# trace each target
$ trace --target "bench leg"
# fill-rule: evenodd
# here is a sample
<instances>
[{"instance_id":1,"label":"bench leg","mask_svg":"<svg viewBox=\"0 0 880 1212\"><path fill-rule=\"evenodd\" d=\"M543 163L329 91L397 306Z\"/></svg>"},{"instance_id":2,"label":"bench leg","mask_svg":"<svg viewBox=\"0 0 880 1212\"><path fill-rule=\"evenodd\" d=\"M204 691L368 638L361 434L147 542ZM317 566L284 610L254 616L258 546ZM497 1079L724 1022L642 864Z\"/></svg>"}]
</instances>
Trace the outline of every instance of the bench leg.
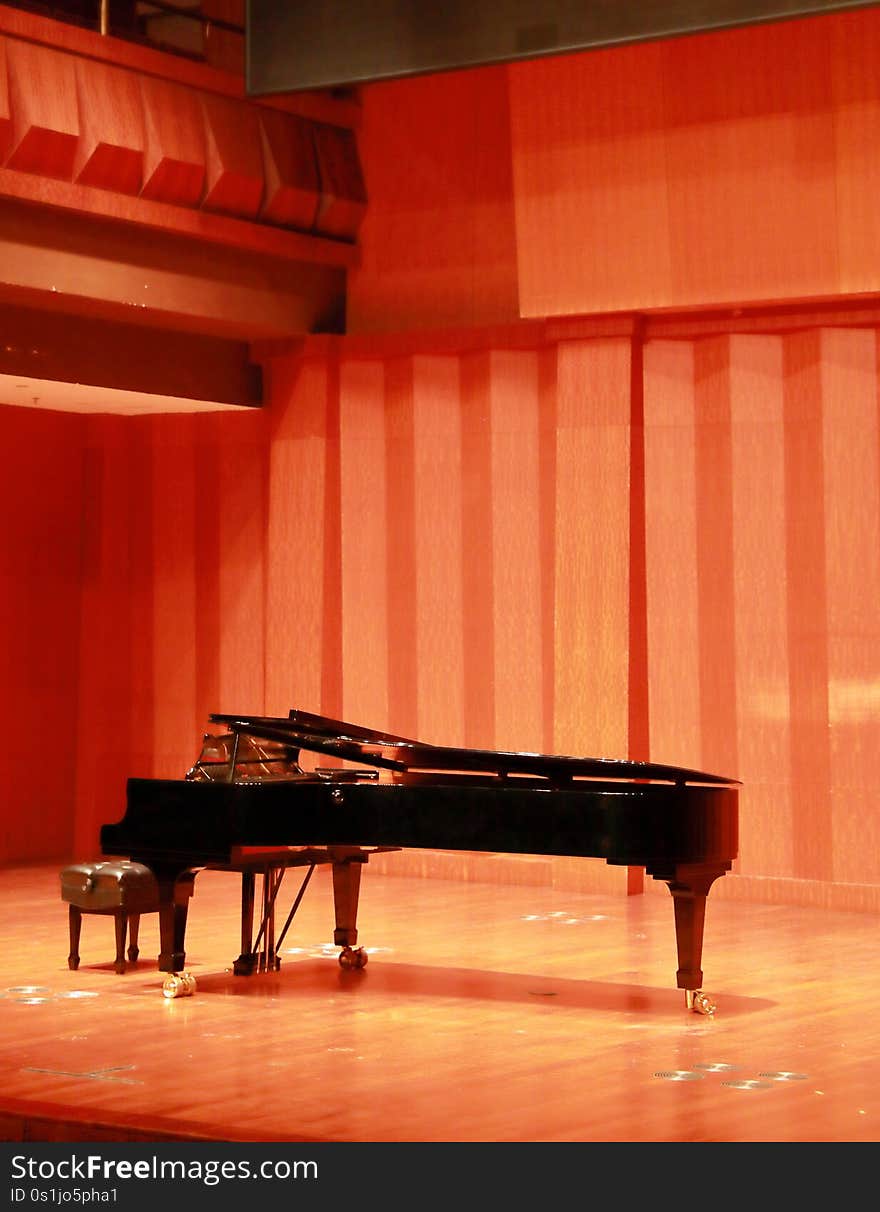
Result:
<instances>
[{"instance_id":1,"label":"bench leg","mask_svg":"<svg viewBox=\"0 0 880 1212\"><path fill-rule=\"evenodd\" d=\"M125 972L125 950L127 927L127 916L125 912L121 910L114 913L115 924L116 942L115 970L117 974L121 974Z\"/></svg>"},{"instance_id":2,"label":"bench leg","mask_svg":"<svg viewBox=\"0 0 880 1212\"><path fill-rule=\"evenodd\" d=\"M138 940L140 914L131 914L128 919L129 931L129 937L128 958L130 962L135 963L139 955Z\"/></svg>"},{"instance_id":3,"label":"bench leg","mask_svg":"<svg viewBox=\"0 0 880 1212\"><path fill-rule=\"evenodd\" d=\"M70 970L77 970L80 962L79 947L82 919L81 911L71 903L69 907L69 929L70 947L68 959L68 966Z\"/></svg>"}]
</instances>

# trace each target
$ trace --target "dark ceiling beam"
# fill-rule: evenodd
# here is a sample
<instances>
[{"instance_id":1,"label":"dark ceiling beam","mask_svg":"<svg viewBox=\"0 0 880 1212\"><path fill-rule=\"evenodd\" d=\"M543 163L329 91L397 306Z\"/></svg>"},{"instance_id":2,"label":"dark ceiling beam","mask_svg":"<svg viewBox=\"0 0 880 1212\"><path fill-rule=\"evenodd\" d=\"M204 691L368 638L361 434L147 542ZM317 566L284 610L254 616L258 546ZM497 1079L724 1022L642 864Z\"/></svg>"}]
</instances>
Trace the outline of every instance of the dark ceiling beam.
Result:
<instances>
[{"instance_id":1,"label":"dark ceiling beam","mask_svg":"<svg viewBox=\"0 0 880 1212\"><path fill-rule=\"evenodd\" d=\"M0 303L0 376L5 376L0 391L0 403L32 405L29 383L36 382L77 386L76 398L83 396L82 388L97 388L95 410L113 411L106 391L181 401L182 409L190 402L258 408L262 402L261 370L252 360L248 342L182 332Z\"/></svg>"}]
</instances>

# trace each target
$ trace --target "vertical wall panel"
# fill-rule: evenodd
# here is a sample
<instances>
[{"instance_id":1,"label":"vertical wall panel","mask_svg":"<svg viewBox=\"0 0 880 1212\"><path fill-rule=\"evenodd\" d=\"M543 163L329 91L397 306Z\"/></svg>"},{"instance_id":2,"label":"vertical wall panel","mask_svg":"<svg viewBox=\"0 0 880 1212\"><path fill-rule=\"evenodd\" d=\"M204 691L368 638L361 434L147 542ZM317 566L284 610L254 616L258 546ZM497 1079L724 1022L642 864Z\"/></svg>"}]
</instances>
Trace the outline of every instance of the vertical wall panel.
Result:
<instances>
[{"instance_id":1,"label":"vertical wall panel","mask_svg":"<svg viewBox=\"0 0 880 1212\"><path fill-rule=\"evenodd\" d=\"M462 417L460 370L457 358L418 356L413 363L413 440L416 493L415 506L416 577L416 663L418 691L418 737L428 742L455 746L465 744L465 654L464 635L470 605L464 596L462 571L464 558L463 516Z\"/></svg>"},{"instance_id":2,"label":"vertical wall panel","mask_svg":"<svg viewBox=\"0 0 880 1212\"><path fill-rule=\"evenodd\" d=\"M844 279L849 292L876 290L878 224L869 210L880 91L874 69L880 22L875 5L856 12L772 22L573 55L532 59L509 66L512 153L521 315L539 316L834 295Z\"/></svg>"},{"instance_id":3,"label":"vertical wall panel","mask_svg":"<svg viewBox=\"0 0 880 1212\"><path fill-rule=\"evenodd\" d=\"M149 777L153 770L156 688L153 666L153 578L154 574L153 507L154 491L152 431L153 418L145 416L127 419L122 428L126 452L126 480L115 498L106 503L110 510L127 516L129 565L127 602L128 624L127 646L129 653L131 681L129 692L130 718L129 741L129 775ZM201 628L197 660L206 648L210 648L210 629ZM104 417L104 425L111 423Z\"/></svg>"},{"instance_id":4,"label":"vertical wall panel","mask_svg":"<svg viewBox=\"0 0 880 1212\"><path fill-rule=\"evenodd\" d=\"M325 495L329 369L326 362L312 357L298 364L294 359L273 362L268 375L272 425L269 466L266 591L266 712L285 715L293 707L320 714L322 707L324 596Z\"/></svg>"},{"instance_id":5,"label":"vertical wall panel","mask_svg":"<svg viewBox=\"0 0 880 1212\"><path fill-rule=\"evenodd\" d=\"M733 509L733 558L736 638L737 768L729 772L740 778L741 843L737 871L784 877L792 868L791 752L788 703L789 683L785 510L782 338L770 336L739 336L731 338L729 356Z\"/></svg>"},{"instance_id":6,"label":"vertical wall panel","mask_svg":"<svg viewBox=\"0 0 880 1212\"><path fill-rule=\"evenodd\" d=\"M125 782L129 774L129 703L132 690L129 639L130 536L128 502L130 481L123 419L100 417L90 421L83 480L83 556L77 724L76 816L73 841L74 851L86 856L97 847L100 824L120 819L124 813Z\"/></svg>"},{"instance_id":7,"label":"vertical wall panel","mask_svg":"<svg viewBox=\"0 0 880 1212\"><path fill-rule=\"evenodd\" d=\"M64 855L72 841L76 745L76 703L80 614L82 456L85 432L82 417L58 417L39 410L0 406L0 510L4 518L0 541L0 729L6 741L6 759L0 807L0 864Z\"/></svg>"},{"instance_id":8,"label":"vertical wall panel","mask_svg":"<svg viewBox=\"0 0 880 1212\"><path fill-rule=\"evenodd\" d=\"M833 101L834 143L836 162L836 193L837 227L834 234L839 250L839 288L842 293L877 290L880 286L880 221L874 201L880 188L880 166L875 152L880 136L880 78L876 69L880 52L880 16L873 5L864 10L838 14L830 27L831 84Z\"/></svg>"},{"instance_id":9,"label":"vertical wall panel","mask_svg":"<svg viewBox=\"0 0 880 1212\"><path fill-rule=\"evenodd\" d=\"M880 484L878 480L878 433L877 338L875 330L826 330L822 335L824 511L828 641L828 713L831 773L830 800L833 853L832 879L839 882L880 883L880 823L876 809L876 790L880 773L880 622L876 605L880 599Z\"/></svg>"},{"instance_id":10,"label":"vertical wall panel","mask_svg":"<svg viewBox=\"0 0 880 1212\"><path fill-rule=\"evenodd\" d=\"M266 542L266 456L263 417L258 412L230 416L217 451L219 466L218 480L222 510L219 518L221 551L219 590L220 621L219 688L221 711L263 714L265 698L265 606L264 561Z\"/></svg>"},{"instance_id":11,"label":"vertical wall panel","mask_svg":"<svg viewBox=\"0 0 880 1212\"><path fill-rule=\"evenodd\" d=\"M664 132L658 116L663 106L662 48L657 44L644 44L526 61L509 67L519 292L521 315L571 314L585 310L622 308L637 298L643 307L668 299L671 289Z\"/></svg>"},{"instance_id":12,"label":"vertical wall panel","mask_svg":"<svg viewBox=\"0 0 880 1212\"><path fill-rule=\"evenodd\" d=\"M361 260L348 277L348 326L350 332L395 332L442 326L478 325L513 321L518 317L516 254L506 68L497 67L428 75L405 80L375 83L363 92L363 119L357 134L369 199L360 235Z\"/></svg>"},{"instance_id":13,"label":"vertical wall panel","mask_svg":"<svg viewBox=\"0 0 880 1212\"><path fill-rule=\"evenodd\" d=\"M493 748L495 726L495 669L494 551L492 536L491 353L486 352L464 356L461 368L462 581L463 609L465 744L477 748Z\"/></svg>"},{"instance_id":14,"label":"vertical wall panel","mask_svg":"<svg viewBox=\"0 0 880 1212\"><path fill-rule=\"evenodd\" d=\"M542 743L542 610L540 538L540 457L538 403L538 355L531 352L493 352L490 363L492 536L493 560L495 727L494 748L510 750L540 750Z\"/></svg>"},{"instance_id":15,"label":"vertical wall panel","mask_svg":"<svg viewBox=\"0 0 880 1212\"><path fill-rule=\"evenodd\" d=\"M734 620L733 524L729 360L729 346L726 337L698 342L695 349L695 492L698 613L696 642L699 650L701 729L700 765L706 769L733 777L738 769Z\"/></svg>"},{"instance_id":16,"label":"vertical wall panel","mask_svg":"<svg viewBox=\"0 0 880 1212\"><path fill-rule=\"evenodd\" d=\"M385 401L385 369L380 361L351 361L342 362L340 376L340 444L342 555L342 644L343 702L345 718L381 729L386 728L388 713L387 661L388 641L387 595L387 532L384 405Z\"/></svg>"},{"instance_id":17,"label":"vertical wall panel","mask_svg":"<svg viewBox=\"0 0 880 1212\"><path fill-rule=\"evenodd\" d=\"M725 299L790 298L833 292L838 282L834 151L828 37L830 23L815 19L752 26L663 42L665 94L663 117L666 181L668 186L673 298L679 305Z\"/></svg>"},{"instance_id":18,"label":"vertical wall panel","mask_svg":"<svg viewBox=\"0 0 880 1212\"><path fill-rule=\"evenodd\" d=\"M395 734L416 737L418 724L417 616L416 470L415 466L413 358L390 358L386 365L386 489L389 524L387 535L388 621L390 638L388 648L388 727Z\"/></svg>"},{"instance_id":19,"label":"vertical wall panel","mask_svg":"<svg viewBox=\"0 0 880 1212\"><path fill-rule=\"evenodd\" d=\"M203 722L197 718L196 655L198 643L197 599L195 577L195 467L194 418L187 416L154 417L153 510L153 674L155 682L155 709L154 728L155 754L154 777L181 777L191 763Z\"/></svg>"},{"instance_id":20,"label":"vertical wall panel","mask_svg":"<svg viewBox=\"0 0 880 1212\"><path fill-rule=\"evenodd\" d=\"M695 439L694 352L691 342L650 341L646 346L644 356L646 560L650 749L653 760L695 767L701 748L698 630Z\"/></svg>"},{"instance_id":21,"label":"vertical wall panel","mask_svg":"<svg viewBox=\"0 0 880 1212\"><path fill-rule=\"evenodd\" d=\"M624 340L563 342L559 347L558 381L556 607L555 655L556 749L560 753L625 758L627 751L629 454L629 342Z\"/></svg>"},{"instance_id":22,"label":"vertical wall panel","mask_svg":"<svg viewBox=\"0 0 880 1212\"><path fill-rule=\"evenodd\" d=\"M820 332L811 331L787 337L784 347L785 486L786 500L786 568L788 591L789 710L791 722L791 762L793 821L793 875L802 879L829 880L832 872L832 837L830 795L831 759L829 739L827 566L825 544L825 507L823 455L823 384Z\"/></svg>"}]
</instances>

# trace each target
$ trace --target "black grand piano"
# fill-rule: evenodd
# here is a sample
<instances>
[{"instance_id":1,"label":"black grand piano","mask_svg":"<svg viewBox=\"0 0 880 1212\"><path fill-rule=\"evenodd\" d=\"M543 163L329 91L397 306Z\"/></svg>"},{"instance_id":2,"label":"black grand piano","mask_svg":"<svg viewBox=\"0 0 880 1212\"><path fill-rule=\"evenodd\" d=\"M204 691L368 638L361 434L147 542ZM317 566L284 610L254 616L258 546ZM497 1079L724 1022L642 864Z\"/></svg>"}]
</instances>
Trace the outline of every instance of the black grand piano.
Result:
<instances>
[{"instance_id":1,"label":"black grand piano","mask_svg":"<svg viewBox=\"0 0 880 1212\"><path fill-rule=\"evenodd\" d=\"M242 950L233 970L246 976L259 967L278 967L278 947L317 864L332 864L335 917L334 939L343 968L360 968L366 963L366 951L357 945L357 913L361 871L372 853L406 847L602 858L611 864L639 867L669 887L673 898L678 958L677 982L691 1010L711 1014L716 1007L702 989L701 961L706 900L712 882L729 870L737 853L738 780L657 763L438 746L293 709L287 717L212 714L209 719L220 731L206 733L199 759L182 779L129 778L125 817L100 829L103 855L123 856L150 867L159 881L161 970L175 974L184 971L187 910L197 872L208 869L242 872ZM275 935L275 906L282 876L289 867L305 867L305 876L280 936ZM262 918L256 944L252 938L256 876L263 879ZM303 769L302 751L330 764Z\"/></svg>"}]
</instances>

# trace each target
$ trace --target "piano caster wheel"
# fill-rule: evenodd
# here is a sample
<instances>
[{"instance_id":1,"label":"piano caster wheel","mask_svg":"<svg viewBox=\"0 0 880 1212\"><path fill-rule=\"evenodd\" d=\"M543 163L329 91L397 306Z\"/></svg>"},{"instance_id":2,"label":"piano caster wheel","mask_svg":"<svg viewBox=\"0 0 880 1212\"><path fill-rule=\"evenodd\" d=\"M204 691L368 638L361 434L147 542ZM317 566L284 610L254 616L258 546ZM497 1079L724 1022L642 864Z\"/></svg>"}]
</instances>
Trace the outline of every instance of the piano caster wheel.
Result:
<instances>
[{"instance_id":1,"label":"piano caster wheel","mask_svg":"<svg viewBox=\"0 0 880 1212\"><path fill-rule=\"evenodd\" d=\"M368 957L366 951L362 948L353 948L345 946L339 956L339 963L342 968L347 970L354 969L361 969L366 966Z\"/></svg>"},{"instance_id":2,"label":"piano caster wheel","mask_svg":"<svg viewBox=\"0 0 880 1212\"><path fill-rule=\"evenodd\" d=\"M688 990L686 993L686 1000L687 1008L695 1013L706 1015L710 1017L714 1015L716 1008L716 1004L709 995L701 991L696 991Z\"/></svg>"},{"instance_id":3,"label":"piano caster wheel","mask_svg":"<svg viewBox=\"0 0 880 1212\"><path fill-rule=\"evenodd\" d=\"M196 979L188 972L168 974L163 983L163 996L168 999L191 996L196 992Z\"/></svg>"}]
</instances>

